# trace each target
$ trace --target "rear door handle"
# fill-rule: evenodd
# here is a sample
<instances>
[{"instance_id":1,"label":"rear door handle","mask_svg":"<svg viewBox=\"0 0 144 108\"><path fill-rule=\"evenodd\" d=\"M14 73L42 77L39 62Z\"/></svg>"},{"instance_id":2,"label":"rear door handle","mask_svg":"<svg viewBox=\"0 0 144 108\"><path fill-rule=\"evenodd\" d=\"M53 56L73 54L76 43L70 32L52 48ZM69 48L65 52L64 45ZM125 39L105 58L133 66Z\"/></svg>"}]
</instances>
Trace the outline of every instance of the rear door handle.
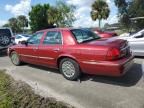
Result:
<instances>
[{"instance_id":1,"label":"rear door handle","mask_svg":"<svg viewBox=\"0 0 144 108\"><path fill-rule=\"evenodd\" d=\"M54 48L53 51L57 52L57 51L61 50L58 48Z\"/></svg>"},{"instance_id":2,"label":"rear door handle","mask_svg":"<svg viewBox=\"0 0 144 108\"><path fill-rule=\"evenodd\" d=\"M38 50L38 47L32 49L35 51Z\"/></svg>"}]
</instances>

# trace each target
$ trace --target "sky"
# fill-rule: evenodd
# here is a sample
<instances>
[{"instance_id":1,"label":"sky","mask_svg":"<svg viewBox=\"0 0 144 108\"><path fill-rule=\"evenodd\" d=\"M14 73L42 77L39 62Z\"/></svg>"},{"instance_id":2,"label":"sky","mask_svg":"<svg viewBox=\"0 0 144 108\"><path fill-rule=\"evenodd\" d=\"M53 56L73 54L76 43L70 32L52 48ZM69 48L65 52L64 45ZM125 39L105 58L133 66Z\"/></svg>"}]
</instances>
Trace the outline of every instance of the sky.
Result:
<instances>
[{"instance_id":1,"label":"sky","mask_svg":"<svg viewBox=\"0 0 144 108\"><path fill-rule=\"evenodd\" d=\"M56 1L57 0L0 0L0 26L5 25L3 24L7 23L8 19L12 17L17 17L19 15L24 15L28 16L29 11L31 10L31 6L35 5L39 3L41 4L48 3L51 5L55 5ZM76 21L74 22L73 26L78 27L97 27L98 25L98 21L92 21L92 20L90 16L91 7L92 3L96 0L63 0L68 4L75 5L76 7L76 9L74 13L75 17L76 17ZM106 1L108 4L111 11L110 14L109 18L107 20L103 20L102 23L103 26L106 23L113 24L111 23L116 23L118 21L117 14L117 9L113 1L115 0L106 0Z\"/></svg>"}]
</instances>

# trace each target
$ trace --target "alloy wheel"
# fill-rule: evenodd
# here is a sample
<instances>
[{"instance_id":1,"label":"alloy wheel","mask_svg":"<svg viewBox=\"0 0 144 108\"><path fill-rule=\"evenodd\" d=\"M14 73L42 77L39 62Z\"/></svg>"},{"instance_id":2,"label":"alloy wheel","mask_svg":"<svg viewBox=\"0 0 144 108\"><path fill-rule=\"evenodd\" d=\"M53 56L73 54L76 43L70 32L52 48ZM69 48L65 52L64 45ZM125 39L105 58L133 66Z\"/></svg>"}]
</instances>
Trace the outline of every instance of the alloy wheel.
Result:
<instances>
[{"instance_id":1,"label":"alloy wheel","mask_svg":"<svg viewBox=\"0 0 144 108\"><path fill-rule=\"evenodd\" d=\"M73 63L70 62L70 61L67 61L63 62L62 66L62 70L65 76L71 78L69 77L73 77L74 76L76 71L74 66Z\"/></svg>"}]
</instances>

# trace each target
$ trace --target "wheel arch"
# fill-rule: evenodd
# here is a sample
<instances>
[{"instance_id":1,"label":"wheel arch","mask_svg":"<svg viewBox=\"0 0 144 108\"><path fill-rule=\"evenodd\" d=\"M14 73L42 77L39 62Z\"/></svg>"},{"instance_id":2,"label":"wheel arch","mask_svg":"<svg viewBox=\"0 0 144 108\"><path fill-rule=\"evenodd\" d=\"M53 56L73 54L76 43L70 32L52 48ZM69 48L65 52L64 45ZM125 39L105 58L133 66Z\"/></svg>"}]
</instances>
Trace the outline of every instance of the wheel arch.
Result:
<instances>
[{"instance_id":1,"label":"wheel arch","mask_svg":"<svg viewBox=\"0 0 144 108\"><path fill-rule=\"evenodd\" d=\"M78 60L76 60L76 58L70 55L62 55L58 57L57 62L57 67L59 68L60 61L65 58L67 58L71 59L75 61L79 64Z\"/></svg>"},{"instance_id":2,"label":"wheel arch","mask_svg":"<svg viewBox=\"0 0 144 108\"><path fill-rule=\"evenodd\" d=\"M15 51L14 49L11 49L9 53L9 58L11 56L12 52L16 52Z\"/></svg>"}]
</instances>

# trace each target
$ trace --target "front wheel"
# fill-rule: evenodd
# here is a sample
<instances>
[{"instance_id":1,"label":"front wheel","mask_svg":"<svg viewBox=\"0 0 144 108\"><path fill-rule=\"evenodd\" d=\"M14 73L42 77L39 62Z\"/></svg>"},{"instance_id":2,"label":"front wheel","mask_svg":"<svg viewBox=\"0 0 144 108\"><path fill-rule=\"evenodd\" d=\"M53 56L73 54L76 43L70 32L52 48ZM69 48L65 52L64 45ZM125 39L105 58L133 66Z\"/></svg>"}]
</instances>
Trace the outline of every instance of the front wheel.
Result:
<instances>
[{"instance_id":1,"label":"front wheel","mask_svg":"<svg viewBox=\"0 0 144 108\"><path fill-rule=\"evenodd\" d=\"M11 57L11 60L14 65L18 66L22 63L21 62L19 58L19 56L14 50L11 54L10 59Z\"/></svg>"},{"instance_id":2,"label":"front wheel","mask_svg":"<svg viewBox=\"0 0 144 108\"><path fill-rule=\"evenodd\" d=\"M67 58L63 59L60 61L60 63L59 67L60 71L66 79L74 81L72 80L74 80L78 79L80 76L80 72L81 74L80 69L80 68L77 62L71 59Z\"/></svg>"}]
</instances>

